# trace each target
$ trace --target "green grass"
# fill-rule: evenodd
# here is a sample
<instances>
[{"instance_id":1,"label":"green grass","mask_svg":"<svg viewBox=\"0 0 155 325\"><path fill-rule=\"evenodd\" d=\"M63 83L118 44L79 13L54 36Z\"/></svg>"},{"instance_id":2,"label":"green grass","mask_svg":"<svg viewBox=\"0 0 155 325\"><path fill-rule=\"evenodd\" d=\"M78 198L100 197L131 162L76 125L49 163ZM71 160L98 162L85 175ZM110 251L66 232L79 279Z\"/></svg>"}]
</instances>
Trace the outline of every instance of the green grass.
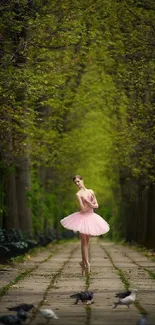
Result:
<instances>
[{"instance_id":1,"label":"green grass","mask_svg":"<svg viewBox=\"0 0 155 325\"><path fill-rule=\"evenodd\" d=\"M7 269L11 268L9 267L11 266L7 263L8 264L0 264L0 270Z\"/></svg>"},{"instance_id":2,"label":"green grass","mask_svg":"<svg viewBox=\"0 0 155 325\"><path fill-rule=\"evenodd\" d=\"M28 254L23 254L25 255L21 255L14 257L13 256L10 260L10 264L11 263L15 264L14 263L18 264L16 263L21 263L25 262L28 258Z\"/></svg>"},{"instance_id":3,"label":"green grass","mask_svg":"<svg viewBox=\"0 0 155 325\"><path fill-rule=\"evenodd\" d=\"M85 277L85 290L88 290L90 285L90 273L87 273Z\"/></svg>"},{"instance_id":4,"label":"green grass","mask_svg":"<svg viewBox=\"0 0 155 325\"><path fill-rule=\"evenodd\" d=\"M123 283L126 290L129 290L130 286L130 285L129 281L125 275L125 273L120 269L116 267L114 268L117 270L117 274L118 274L122 282Z\"/></svg>"},{"instance_id":5,"label":"green grass","mask_svg":"<svg viewBox=\"0 0 155 325\"><path fill-rule=\"evenodd\" d=\"M90 325L91 323L91 311L92 313L91 305L87 305L85 306L86 312L86 318L85 325Z\"/></svg>"}]
</instances>

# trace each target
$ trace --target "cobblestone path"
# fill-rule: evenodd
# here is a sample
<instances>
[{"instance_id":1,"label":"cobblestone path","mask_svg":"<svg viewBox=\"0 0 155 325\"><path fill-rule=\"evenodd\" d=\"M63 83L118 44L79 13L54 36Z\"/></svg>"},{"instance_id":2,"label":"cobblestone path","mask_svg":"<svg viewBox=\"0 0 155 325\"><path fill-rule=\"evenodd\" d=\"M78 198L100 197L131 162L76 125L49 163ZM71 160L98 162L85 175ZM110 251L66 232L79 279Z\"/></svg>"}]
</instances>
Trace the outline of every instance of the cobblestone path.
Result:
<instances>
[{"instance_id":1,"label":"cobblestone path","mask_svg":"<svg viewBox=\"0 0 155 325\"><path fill-rule=\"evenodd\" d=\"M129 247L120 245L95 238L90 241L91 275L86 277L81 276L79 262L81 259L80 245L79 241L51 245L32 256L24 262L0 267L0 314L9 313L6 308L20 303L32 303L38 308L29 313L29 317L24 325L37 325L46 324L46 320L42 317L37 309L41 308L51 308L55 311L59 318L58 320L51 320L48 324L67 325L115 325L120 324L128 325L130 324L135 325L142 312L148 312L149 324L155 325L155 263L143 254ZM126 306L119 306L113 310L113 304L116 300L115 293L127 288L136 288L138 291L136 303L128 309ZM78 291L88 289L94 291L94 304L85 306L81 303L74 305L74 299L70 299L70 295Z\"/></svg>"}]
</instances>

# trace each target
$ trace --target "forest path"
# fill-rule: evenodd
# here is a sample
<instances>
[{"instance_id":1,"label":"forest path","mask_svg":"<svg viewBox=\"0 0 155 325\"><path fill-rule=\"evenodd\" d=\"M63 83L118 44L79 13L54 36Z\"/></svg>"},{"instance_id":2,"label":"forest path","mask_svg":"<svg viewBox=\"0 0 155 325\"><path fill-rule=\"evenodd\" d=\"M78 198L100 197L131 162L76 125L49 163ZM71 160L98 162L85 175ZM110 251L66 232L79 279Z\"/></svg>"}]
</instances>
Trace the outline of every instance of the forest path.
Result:
<instances>
[{"instance_id":1,"label":"forest path","mask_svg":"<svg viewBox=\"0 0 155 325\"><path fill-rule=\"evenodd\" d=\"M119 324L129 325L130 324L135 325L140 316L140 312L146 311L149 315L149 324L155 325L155 263L143 254L129 247L120 245L95 238L91 238L90 243L91 275L83 278L80 272L79 261L81 260L80 243L76 241L51 245L32 256L23 263L18 263L12 266L9 265L0 269L0 291L1 295L0 300L0 314L8 313L7 307L21 303L33 303L38 308L52 308L57 314L59 319L50 321L51 324L64 325L73 325L77 324L92 325L106 324L110 325ZM127 288L134 288L138 289L137 302L128 309L126 306L119 306L113 310L114 301L117 301L114 294ZM94 304L85 306L81 303L74 305L75 300L70 298L71 294L84 289L91 289L94 293ZM24 325L36 325L46 324L46 322L35 309L34 311L29 314L29 318Z\"/></svg>"}]
</instances>

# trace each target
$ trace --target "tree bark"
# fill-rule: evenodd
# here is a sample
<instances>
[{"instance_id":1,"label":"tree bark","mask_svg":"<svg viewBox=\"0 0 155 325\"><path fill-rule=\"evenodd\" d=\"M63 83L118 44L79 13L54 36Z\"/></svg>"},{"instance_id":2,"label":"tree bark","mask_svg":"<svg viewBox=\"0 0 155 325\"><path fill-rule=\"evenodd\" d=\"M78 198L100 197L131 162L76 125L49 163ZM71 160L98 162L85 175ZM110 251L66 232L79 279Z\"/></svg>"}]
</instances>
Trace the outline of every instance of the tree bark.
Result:
<instances>
[{"instance_id":1,"label":"tree bark","mask_svg":"<svg viewBox=\"0 0 155 325\"><path fill-rule=\"evenodd\" d=\"M46 185L46 167L42 166L40 166L39 172L39 176L42 189L43 187L43 192L45 191ZM46 232L48 228L48 224L46 216L45 217L44 212L42 208L41 211L41 217L43 221L43 231ZM45 200L45 198L43 194L42 195L42 198L41 199L43 203Z\"/></svg>"},{"instance_id":2,"label":"tree bark","mask_svg":"<svg viewBox=\"0 0 155 325\"><path fill-rule=\"evenodd\" d=\"M28 234L32 235L32 226L31 211L29 205L28 207L27 193L30 189L31 180L30 175L30 164L29 157L25 155L24 157L20 158L18 158L18 163L16 177L16 185L18 201L18 216L20 229L24 232L28 233Z\"/></svg>"},{"instance_id":3,"label":"tree bark","mask_svg":"<svg viewBox=\"0 0 155 325\"><path fill-rule=\"evenodd\" d=\"M146 187L144 187L142 188L139 184L139 189L137 207L137 234L136 236L137 240L136 240L139 244L144 245L146 236L147 226L147 219L148 201L148 191Z\"/></svg>"},{"instance_id":4,"label":"tree bark","mask_svg":"<svg viewBox=\"0 0 155 325\"><path fill-rule=\"evenodd\" d=\"M18 212L16 187L16 179L15 172L13 171L11 172L9 172L7 179L6 194L7 212L7 217L5 223L5 227L6 229L15 228L19 228L18 216Z\"/></svg>"},{"instance_id":5,"label":"tree bark","mask_svg":"<svg viewBox=\"0 0 155 325\"><path fill-rule=\"evenodd\" d=\"M149 189L148 198L148 205L147 222L147 233L145 242L145 246L149 248L154 248L155 246L155 184L151 184Z\"/></svg>"}]
</instances>

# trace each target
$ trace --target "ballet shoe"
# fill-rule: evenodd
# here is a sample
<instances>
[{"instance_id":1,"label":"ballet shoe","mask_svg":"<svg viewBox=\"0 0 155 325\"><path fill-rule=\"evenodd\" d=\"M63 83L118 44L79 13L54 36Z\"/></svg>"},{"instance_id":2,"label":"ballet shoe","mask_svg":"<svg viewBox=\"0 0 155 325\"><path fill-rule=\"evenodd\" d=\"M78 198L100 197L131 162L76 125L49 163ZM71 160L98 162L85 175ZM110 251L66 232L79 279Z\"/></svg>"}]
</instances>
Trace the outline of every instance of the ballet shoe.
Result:
<instances>
[{"instance_id":1,"label":"ballet shoe","mask_svg":"<svg viewBox=\"0 0 155 325\"><path fill-rule=\"evenodd\" d=\"M85 266L83 262L79 262L80 268L81 266L82 275L85 275Z\"/></svg>"},{"instance_id":2,"label":"ballet shoe","mask_svg":"<svg viewBox=\"0 0 155 325\"><path fill-rule=\"evenodd\" d=\"M86 272L89 273L91 272L90 265L89 261L88 263L87 261L86 268Z\"/></svg>"}]
</instances>

